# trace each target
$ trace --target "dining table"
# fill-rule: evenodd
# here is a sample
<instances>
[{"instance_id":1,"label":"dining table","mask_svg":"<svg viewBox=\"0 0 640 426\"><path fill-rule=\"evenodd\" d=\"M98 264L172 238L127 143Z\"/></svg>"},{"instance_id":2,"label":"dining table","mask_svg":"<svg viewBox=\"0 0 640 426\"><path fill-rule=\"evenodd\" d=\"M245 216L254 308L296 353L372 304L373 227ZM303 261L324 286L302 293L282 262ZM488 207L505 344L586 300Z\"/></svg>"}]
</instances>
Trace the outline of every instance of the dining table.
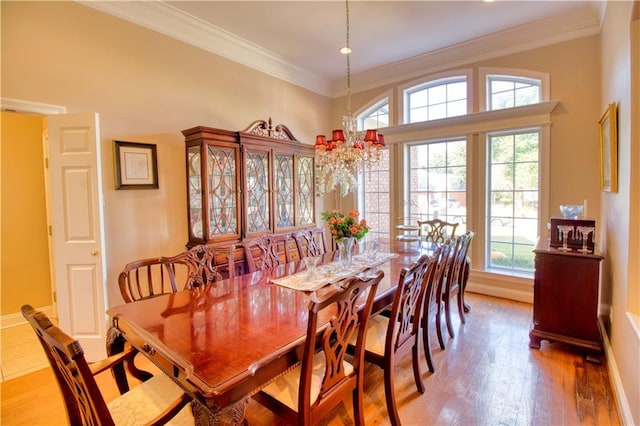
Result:
<instances>
[{"instance_id":1,"label":"dining table","mask_svg":"<svg viewBox=\"0 0 640 426\"><path fill-rule=\"evenodd\" d=\"M400 271L417 260L422 253L418 250L405 250L403 243L383 242L378 253L367 252L365 243L358 244L350 266L344 266L330 252L322 255L315 270L308 271L304 261L291 262L269 270L257 271L198 287L112 307L106 311L111 321L106 346L109 355L121 351L126 341L148 358L193 398L192 407L196 425L243 424L246 401L271 381L300 362L306 333L309 301L337 288L350 276L382 270L385 274L376 291L372 314L382 311L392 303ZM319 324L327 324L334 312L328 308L319 318ZM113 375L124 375L123 369Z\"/></svg>"}]
</instances>

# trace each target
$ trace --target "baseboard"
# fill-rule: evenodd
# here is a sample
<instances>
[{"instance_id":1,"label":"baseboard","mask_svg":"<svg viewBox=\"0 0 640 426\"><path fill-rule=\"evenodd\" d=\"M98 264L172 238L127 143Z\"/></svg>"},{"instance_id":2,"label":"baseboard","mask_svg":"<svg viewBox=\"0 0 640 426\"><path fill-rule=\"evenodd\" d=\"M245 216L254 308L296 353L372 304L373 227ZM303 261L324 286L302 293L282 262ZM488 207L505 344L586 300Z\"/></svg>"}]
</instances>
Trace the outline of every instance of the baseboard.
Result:
<instances>
[{"instance_id":1,"label":"baseboard","mask_svg":"<svg viewBox=\"0 0 640 426\"><path fill-rule=\"evenodd\" d=\"M17 312L12 314L6 315L0 317L0 329L3 329L20 325L26 324L26 321L21 313ZM55 311L53 305L37 308L35 310L44 312L47 316L51 317L55 317Z\"/></svg>"},{"instance_id":2,"label":"baseboard","mask_svg":"<svg viewBox=\"0 0 640 426\"><path fill-rule=\"evenodd\" d=\"M606 329L600 318L598 320L602 336L609 376L620 419L622 425L632 425L634 421L629 403L625 393L615 359L614 355Z\"/></svg>"},{"instance_id":3,"label":"baseboard","mask_svg":"<svg viewBox=\"0 0 640 426\"><path fill-rule=\"evenodd\" d=\"M532 304L533 302L533 296L531 291L524 291L491 285L469 282L465 291L475 293L496 297Z\"/></svg>"}]
</instances>

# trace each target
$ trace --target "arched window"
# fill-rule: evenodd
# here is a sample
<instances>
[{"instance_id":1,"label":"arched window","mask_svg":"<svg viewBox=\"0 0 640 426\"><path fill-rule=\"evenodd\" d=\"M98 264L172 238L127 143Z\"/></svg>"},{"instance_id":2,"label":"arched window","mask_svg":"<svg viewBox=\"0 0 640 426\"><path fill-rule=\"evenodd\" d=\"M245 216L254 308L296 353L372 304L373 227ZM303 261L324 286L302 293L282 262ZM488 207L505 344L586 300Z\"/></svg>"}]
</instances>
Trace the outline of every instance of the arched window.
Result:
<instances>
[{"instance_id":1,"label":"arched window","mask_svg":"<svg viewBox=\"0 0 640 426\"><path fill-rule=\"evenodd\" d=\"M515 107L539 103L541 100L541 81L538 79L500 75L487 75L487 110L495 110Z\"/></svg>"},{"instance_id":2,"label":"arched window","mask_svg":"<svg viewBox=\"0 0 640 426\"><path fill-rule=\"evenodd\" d=\"M403 90L404 107L404 123L415 123L464 115L468 114L467 75L458 75L425 82L405 89Z\"/></svg>"},{"instance_id":3,"label":"arched window","mask_svg":"<svg viewBox=\"0 0 640 426\"><path fill-rule=\"evenodd\" d=\"M358 115L358 128L363 130L366 129L375 129L387 127L389 126L389 99L385 97L385 98L376 103Z\"/></svg>"}]
</instances>

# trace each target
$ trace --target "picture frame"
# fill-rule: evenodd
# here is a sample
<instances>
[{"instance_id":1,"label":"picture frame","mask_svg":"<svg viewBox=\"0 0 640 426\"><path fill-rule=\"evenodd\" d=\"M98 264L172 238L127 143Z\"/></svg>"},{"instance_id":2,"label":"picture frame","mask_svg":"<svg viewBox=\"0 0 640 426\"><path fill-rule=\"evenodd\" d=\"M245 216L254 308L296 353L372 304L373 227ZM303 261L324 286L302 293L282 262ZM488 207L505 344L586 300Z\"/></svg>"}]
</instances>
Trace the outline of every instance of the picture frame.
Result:
<instances>
[{"instance_id":1,"label":"picture frame","mask_svg":"<svg viewBox=\"0 0 640 426\"><path fill-rule=\"evenodd\" d=\"M609 192L618 192L618 165L617 142L617 103L610 103L598 122L600 157L600 184L601 190Z\"/></svg>"},{"instance_id":2,"label":"picture frame","mask_svg":"<svg viewBox=\"0 0 640 426\"><path fill-rule=\"evenodd\" d=\"M157 148L155 144L140 143L121 141L114 141L114 148L116 185L116 189L155 189L159 188L158 181Z\"/></svg>"}]
</instances>

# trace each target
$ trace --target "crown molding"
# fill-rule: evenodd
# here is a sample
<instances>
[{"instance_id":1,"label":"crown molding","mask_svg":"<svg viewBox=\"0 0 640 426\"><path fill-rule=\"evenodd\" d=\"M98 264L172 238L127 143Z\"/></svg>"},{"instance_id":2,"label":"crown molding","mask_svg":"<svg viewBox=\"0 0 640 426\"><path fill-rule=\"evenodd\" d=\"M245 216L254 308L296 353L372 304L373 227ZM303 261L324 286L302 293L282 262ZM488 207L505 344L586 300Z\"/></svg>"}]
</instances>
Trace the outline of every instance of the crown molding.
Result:
<instances>
[{"instance_id":1,"label":"crown molding","mask_svg":"<svg viewBox=\"0 0 640 426\"><path fill-rule=\"evenodd\" d=\"M282 57L251 42L184 12L162 1L115 1L111 2L75 0L79 3L189 44L324 96L334 98L346 95L346 77L331 81L289 62ZM544 20L530 23L454 45L421 55L352 75L352 92L358 92L472 63L600 33L602 9L594 15L592 10L585 8L580 11L573 11L571 20L563 14ZM581 15L576 19L576 13Z\"/></svg>"},{"instance_id":2,"label":"crown molding","mask_svg":"<svg viewBox=\"0 0 640 426\"><path fill-rule=\"evenodd\" d=\"M428 53L352 75L351 92L359 92L415 78L481 61L526 51L571 40L598 34L601 28L601 21L599 15L594 16L585 9L578 21L574 18L568 21L565 15L559 15L545 20L530 23L454 45ZM346 77L334 81L331 97L346 96Z\"/></svg>"},{"instance_id":3,"label":"crown molding","mask_svg":"<svg viewBox=\"0 0 640 426\"><path fill-rule=\"evenodd\" d=\"M97 10L125 20L181 41L233 61L325 96L331 96L331 81L287 61L280 56L229 32L186 13L162 1L88 1L80 0L79 3Z\"/></svg>"},{"instance_id":4,"label":"crown molding","mask_svg":"<svg viewBox=\"0 0 640 426\"><path fill-rule=\"evenodd\" d=\"M57 105L47 104L37 102L27 101L9 98L0 98L0 107L2 111L7 111L25 113L31 113L39 115L53 115L66 113L66 107Z\"/></svg>"}]
</instances>

